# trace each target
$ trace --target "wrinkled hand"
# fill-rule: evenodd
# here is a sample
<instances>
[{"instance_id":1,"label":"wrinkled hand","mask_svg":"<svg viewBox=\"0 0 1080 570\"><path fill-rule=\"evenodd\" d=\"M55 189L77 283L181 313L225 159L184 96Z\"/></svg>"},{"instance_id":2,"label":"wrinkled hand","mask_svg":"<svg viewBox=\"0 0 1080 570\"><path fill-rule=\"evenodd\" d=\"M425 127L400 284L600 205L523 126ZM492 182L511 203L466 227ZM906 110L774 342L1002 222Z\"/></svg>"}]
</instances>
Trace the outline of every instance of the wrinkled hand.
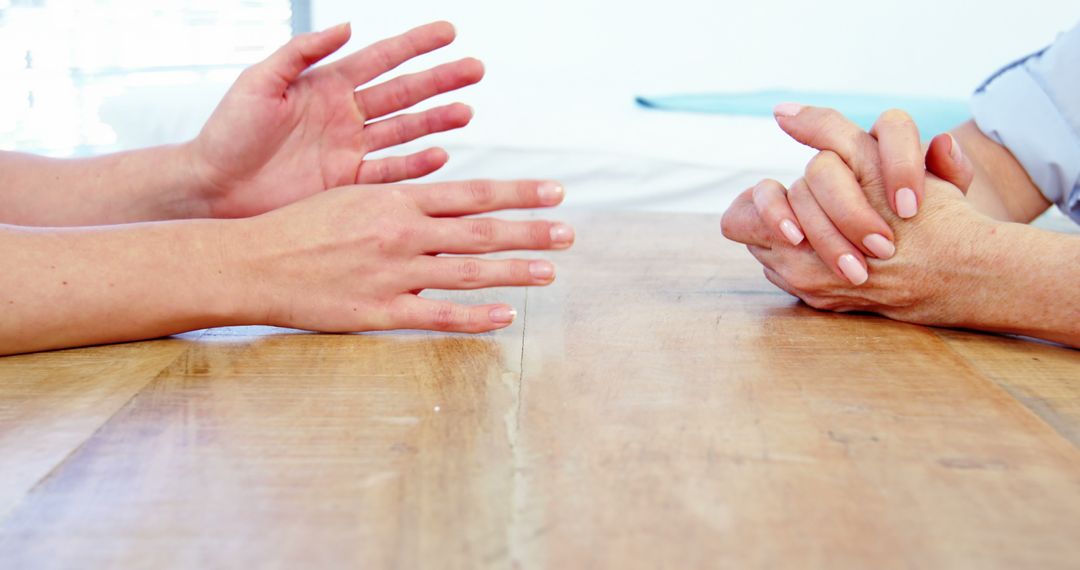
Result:
<instances>
[{"instance_id":1,"label":"wrinkled hand","mask_svg":"<svg viewBox=\"0 0 1080 570\"><path fill-rule=\"evenodd\" d=\"M365 161L366 154L436 133L462 127L470 121L473 112L465 105L455 104L373 122L373 120L410 107L433 96L479 82L483 75L482 63L469 58L358 90L362 86L410 59L450 44L456 35L451 24L438 21L372 45L332 63L311 70L307 69L345 44L352 33L347 23L324 31L297 36L266 59L243 72L221 102L197 138L189 145L190 161L200 181L209 214L214 217L246 217L275 209L327 189L349 184L389 183L423 176L445 165L448 156L439 148L408 155Z\"/></svg>"},{"instance_id":2,"label":"wrinkled hand","mask_svg":"<svg viewBox=\"0 0 1080 570\"><path fill-rule=\"evenodd\" d=\"M779 227L794 245L804 239L804 230L810 233L811 243L824 242L830 248L821 252L824 259L838 259L845 254L846 276L856 285L866 278L865 255L888 260L895 252L895 237L890 226L868 201L864 191L865 187L881 185L890 210L902 218L915 217L923 198L926 170L965 191L972 182L973 167L954 138L948 132L933 138L923 157L918 128L907 113L893 109L882 114L868 134L832 109L783 104L776 107L776 119L781 128L797 141L822 151L831 151L851 167L853 176L838 172L829 180L817 180L821 174L835 171L818 168L816 162L829 160L831 156L817 156L807 167L805 176L813 193L814 209L823 211L830 223L826 228L838 230L847 241L843 244L824 238L801 226L797 211L792 213L784 201L777 198L774 188L766 187L755 197L765 218Z\"/></svg>"},{"instance_id":3,"label":"wrinkled hand","mask_svg":"<svg viewBox=\"0 0 1080 570\"><path fill-rule=\"evenodd\" d=\"M838 149L821 151L808 166L805 174L788 189L769 179L742 193L723 216L723 235L744 244L763 266L765 275L771 282L815 308L838 311L868 311L915 323L961 326L969 322L980 303L993 302L980 298L980 283L994 275L993 259L977 246L998 224L976 212L964 199L960 189L931 175L926 179L919 216L905 220L896 215L890 207L879 161L878 143L836 112L828 111L804 135L818 146ZM897 249L889 259L868 259L832 221L819 201L835 199L836 193L847 193L863 202L894 231ZM785 221L797 220L807 239L793 239Z\"/></svg>"},{"instance_id":4,"label":"wrinkled hand","mask_svg":"<svg viewBox=\"0 0 1080 570\"><path fill-rule=\"evenodd\" d=\"M427 185L384 185L340 187L256 217L231 222L234 234L222 237L230 273L222 281L233 285L242 321L329 332L348 332L406 328L462 332L483 332L508 326L516 315L511 307L501 304L470 306L422 298L418 294L425 289L474 289L491 287L548 285L555 279L555 268L549 261L516 259L485 260L473 257L442 257L438 254L481 254L512 250L553 250L570 248L575 237L571 226L550 221L510 221L462 217L505 209L550 207L563 200L563 187L551 182L524 181L512 182L474 181Z\"/></svg>"}]
</instances>

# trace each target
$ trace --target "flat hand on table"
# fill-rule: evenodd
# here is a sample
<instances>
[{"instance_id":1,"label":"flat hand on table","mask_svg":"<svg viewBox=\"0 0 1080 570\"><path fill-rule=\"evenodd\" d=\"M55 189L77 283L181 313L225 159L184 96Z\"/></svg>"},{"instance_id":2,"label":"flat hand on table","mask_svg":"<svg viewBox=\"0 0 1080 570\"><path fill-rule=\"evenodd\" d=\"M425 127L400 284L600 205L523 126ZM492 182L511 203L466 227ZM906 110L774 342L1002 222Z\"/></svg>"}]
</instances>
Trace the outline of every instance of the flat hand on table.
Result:
<instances>
[{"instance_id":1,"label":"flat hand on table","mask_svg":"<svg viewBox=\"0 0 1080 570\"><path fill-rule=\"evenodd\" d=\"M262 62L244 71L226 95L196 139L189 146L191 165L205 187L205 197L211 217L244 217L266 212L328 189L349 184L391 183L423 176L440 168L447 160L446 152L435 148L409 155L365 161L366 154L439 132L462 127L471 120L472 110L460 103L376 121L371 121L410 107L433 96L479 82L484 73L481 62L468 58L357 90L361 86L410 59L450 44L456 35L451 24L438 21L372 45L332 63L308 71L309 67L344 46L352 33L347 23L321 32L299 35Z\"/></svg>"},{"instance_id":2,"label":"flat hand on table","mask_svg":"<svg viewBox=\"0 0 1080 570\"><path fill-rule=\"evenodd\" d=\"M343 186L253 218L227 221L230 233L220 236L224 257L221 281L232 294L240 321L330 332L347 332L409 328L464 332L483 332L508 326L515 316L512 308L502 304L470 306L418 297L423 289L472 289L509 286L543 286L555 279L555 268L549 261L517 259L485 260L472 257L439 257L439 254L480 254L512 250L556 250L571 247L575 232L565 224L546 221L510 221L462 217L505 209L551 207L563 200L563 188L552 182L524 181L512 182L472 181L425 185Z\"/></svg>"}]
</instances>

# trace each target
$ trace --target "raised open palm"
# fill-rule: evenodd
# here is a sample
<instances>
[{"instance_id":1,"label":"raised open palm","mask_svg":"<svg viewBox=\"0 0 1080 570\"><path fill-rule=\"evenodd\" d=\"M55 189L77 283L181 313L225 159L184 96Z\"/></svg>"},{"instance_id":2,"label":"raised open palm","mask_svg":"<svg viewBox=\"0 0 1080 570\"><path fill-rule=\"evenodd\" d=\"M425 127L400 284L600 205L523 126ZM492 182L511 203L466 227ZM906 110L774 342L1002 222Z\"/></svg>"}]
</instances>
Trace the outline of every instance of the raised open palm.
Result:
<instances>
[{"instance_id":1,"label":"raised open palm","mask_svg":"<svg viewBox=\"0 0 1080 570\"><path fill-rule=\"evenodd\" d=\"M410 59L448 45L455 37L454 28L447 22L435 22L379 42L332 63L309 70L311 66L343 46L352 34L348 23L324 31L297 36L265 60L244 71L226 95L191 146L193 165L206 187L206 198L214 217L245 217L272 210L324 190L348 184L394 182L423 176L443 166L448 156L436 147L406 156L364 160L368 153L408 142L430 134L466 126L472 116L471 108L459 103L374 121L410 107L433 96L479 82L483 75L483 65L471 57L358 90L356 89Z\"/></svg>"}]
</instances>

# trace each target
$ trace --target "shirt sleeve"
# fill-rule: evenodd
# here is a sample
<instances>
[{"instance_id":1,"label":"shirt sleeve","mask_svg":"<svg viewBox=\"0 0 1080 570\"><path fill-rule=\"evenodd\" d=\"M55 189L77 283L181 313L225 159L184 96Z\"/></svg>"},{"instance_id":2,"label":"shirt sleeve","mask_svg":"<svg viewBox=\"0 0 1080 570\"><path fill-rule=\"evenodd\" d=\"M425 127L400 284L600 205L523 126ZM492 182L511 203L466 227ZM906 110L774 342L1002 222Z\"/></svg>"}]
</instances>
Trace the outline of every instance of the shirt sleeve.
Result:
<instances>
[{"instance_id":1,"label":"shirt sleeve","mask_svg":"<svg viewBox=\"0 0 1080 570\"><path fill-rule=\"evenodd\" d=\"M1080 224L1080 24L1060 35L1051 46L1007 66L993 75L975 91L971 103L974 120L983 133L1008 149L1016 158L1042 193L1074 221Z\"/></svg>"}]
</instances>

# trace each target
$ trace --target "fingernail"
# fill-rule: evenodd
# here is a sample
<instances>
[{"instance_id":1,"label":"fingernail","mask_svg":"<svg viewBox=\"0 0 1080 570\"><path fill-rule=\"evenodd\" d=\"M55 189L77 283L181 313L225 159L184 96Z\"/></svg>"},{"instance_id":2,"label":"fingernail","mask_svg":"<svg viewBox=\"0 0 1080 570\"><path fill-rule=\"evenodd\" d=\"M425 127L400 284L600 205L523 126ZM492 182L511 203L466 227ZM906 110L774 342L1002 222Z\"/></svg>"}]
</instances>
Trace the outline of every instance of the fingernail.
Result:
<instances>
[{"instance_id":1,"label":"fingernail","mask_svg":"<svg viewBox=\"0 0 1080 570\"><path fill-rule=\"evenodd\" d=\"M868 278L867 271L852 254L844 254L839 257L838 266L847 279L857 286L866 282Z\"/></svg>"},{"instance_id":2,"label":"fingernail","mask_svg":"<svg viewBox=\"0 0 1080 570\"><path fill-rule=\"evenodd\" d=\"M510 307L498 307L491 310L489 314L489 317L492 322L499 323L511 323L517 315L517 311Z\"/></svg>"},{"instance_id":3,"label":"fingernail","mask_svg":"<svg viewBox=\"0 0 1080 570\"><path fill-rule=\"evenodd\" d=\"M957 163L962 163L964 159L963 151L958 142L951 133L947 133L951 144L949 154L953 161Z\"/></svg>"},{"instance_id":4,"label":"fingernail","mask_svg":"<svg viewBox=\"0 0 1080 570\"><path fill-rule=\"evenodd\" d=\"M529 274L535 279L542 280L546 280L550 279L554 276L555 270L554 266L550 263L546 261L542 261L541 260L529 262Z\"/></svg>"},{"instance_id":5,"label":"fingernail","mask_svg":"<svg viewBox=\"0 0 1080 570\"><path fill-rule=\"evenodd\" d=\"M543 205L556 205L560 203L564 197L565 191L561 185L553 182L543 182L538 186L537 193L540 200Z\"/></svg>"},{"instance_id":6,"label":"fingernail","mask_svg":"<svg viewBox=\"0 0 1080 570\"><path fill-rule=\"evenodd\" d=\"M881 234L874 233L866 236L863 240L863 244L879 259L890 259L895 253L895 246L890 240Z\"/></svg>"},{"instance_id":7,"label":"fingernail","mask_svg":"<svg viewBox=\"0 0 1080 570\"><path fill-rule=\"evenodd\" d=\"M917 213L918 207L916 195L912 189L908 188L902 188L897 191L895 197L897 210L897 214L902 218L909 218L914 217Z\"/></svg>"},{"instance_id":8,"label":"fingernail","mask_svg":"<svg viewBox=\"0 0 1080 570\"><path fill-rule=\"evenodd\" d=\"M779 226L781 231L788 240L795 246L799 245L803 241L804 236L795 223L787 219L785 219L780 222Z\"/></svg>"},{"instance_id":9,"label":"fingernail","mask_svg":"<svg viewBox=\"0 0 1080 570\"><path fill-rule=\"evenodd\" d=\"M328 33L326 32L336 31L340 29L345 29L350 27L350 22L344 22L339 24L332 26L322 31L322 33Z\"/></svg>"},{"instance_id":10,"label":"fingernail","mask_svg":"<svg viewBox=\"0 0 1080 570\"><path fill-rule=\"evenodd\" d=\"M571 227L560 223L554 223L550 229L550 237L552 244L557 247L568 246L574 241L574 232Z\"/></svg>"},{"instance_id":11,"label":"fingernail","mask_svg":"<svg viewBox=\"0 0 1080 570\"><path fill-rule=\"evenodd\" d=\"M804 107L802 104L786 102L785 103L781 103L775 106L773 111L775 116L784 117L793 117L799 114L799 113Z\"/></svg>"}]
</instances>

